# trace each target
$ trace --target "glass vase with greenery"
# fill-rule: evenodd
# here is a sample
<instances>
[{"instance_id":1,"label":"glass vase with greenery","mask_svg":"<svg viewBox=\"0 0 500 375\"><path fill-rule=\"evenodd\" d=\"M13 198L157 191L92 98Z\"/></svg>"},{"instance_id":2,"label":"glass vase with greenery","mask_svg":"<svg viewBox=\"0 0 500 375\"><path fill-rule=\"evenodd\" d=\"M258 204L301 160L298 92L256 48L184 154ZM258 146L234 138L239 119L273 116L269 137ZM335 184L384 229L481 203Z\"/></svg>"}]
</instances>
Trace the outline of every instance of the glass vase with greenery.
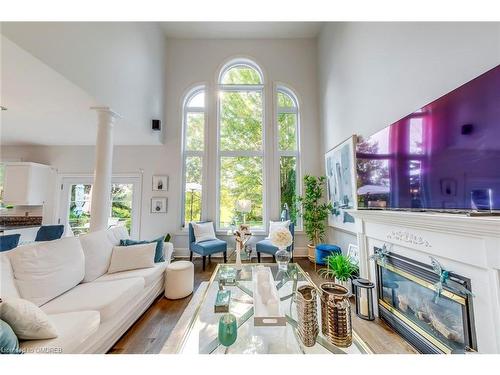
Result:
<instances>
[{"instance_id":1,"label":"glass vase with greenery","mask_svg":"<svg viewBox=\"0 0 500 375\"><path fill-rule=\"evenodd\" d=\"M309 241L309 259L314 261L314 254L315 246L323 241L326 233L326 221L332 209L331 203L324 203L323 198L325 187L326 177L322 176L319 177L307 175L304 178L304 195L297 198L297 199L301 207L301 215L303 219L303 224L304 230Z\"/></svg>"}]
</instances>

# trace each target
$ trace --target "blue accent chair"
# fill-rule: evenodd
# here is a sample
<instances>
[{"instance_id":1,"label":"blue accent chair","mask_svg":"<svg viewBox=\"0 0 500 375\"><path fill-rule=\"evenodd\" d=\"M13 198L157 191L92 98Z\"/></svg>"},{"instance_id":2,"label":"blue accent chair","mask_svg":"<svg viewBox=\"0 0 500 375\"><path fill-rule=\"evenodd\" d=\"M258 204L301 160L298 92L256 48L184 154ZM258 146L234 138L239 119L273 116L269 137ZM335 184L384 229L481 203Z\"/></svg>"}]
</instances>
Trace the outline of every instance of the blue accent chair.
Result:
<instances>
[{"instance_id":1,"label":"blue accent chair","mask_svg":"<svg viewBox=\"0 0 500 375\"><path fill-rule=\"evenodd\" d=\"M21 234L12 234L10 235L4 235L0 236L0 252L7 251L15 248L18 246Z\"/></svg>"},{"instance_id":2,"label":"blue accent chair","mask_svg":"<svg viewBox=\"0 0 500 375\"><path fill-rule=\"evenodd\" d=\"M326 264L325 259L327 256L332 255L338 255L342 254L341 248L339 246L328 244L318 244L315 249L315 263L319 265L324 265Z\"/></svg>"},{"instance_id":3,"label":"blue accent chair","mask_svg":"<svg viewBox=\"0 0 500 375\"><path fill-rule=\"evenodd\" d=\"M274 262L275 260L275 254L279 249L276 247L272 245L271 240L266 239L260 241L256 243L256 248L258 260L259 264L261 260L261 253L271 254L273 257ZM291 260L293 263L293 258L294 242L292 242L292 244L286 249L291 255ZM292 235L293 240L294 238L294 224L291 222L289 226L289 230Z\"/></svg>"},{"instance_id":4,"label":"blue accent chair","mask_svg":"<svg viewBox=\"0 0 500 375\"><path fill-rule=\"evenodd\" d=\"M208 255L210 261L211 254L223 252L224 262L225 264L227 261L227 242L219 239L209 240L198 243L196 243L193 226L189 222L189 241L190 257L190 261L194 260L193 259L193 253L196 253L202 256L203 266L203 271L205 271L206 259Z\"/></svg>"},{"instance_id":5,"label":"blue accent chair","mask_svg":"<svg viewBox=\"0 0 500 375\"><path fill-rule=\"evenodd\" d=\"M44 225L46 226L41 226L38 231L35 240L35 242L44 241L50 241L60 239L64 232L64 225Z\"/></svg>"}]
</instances>

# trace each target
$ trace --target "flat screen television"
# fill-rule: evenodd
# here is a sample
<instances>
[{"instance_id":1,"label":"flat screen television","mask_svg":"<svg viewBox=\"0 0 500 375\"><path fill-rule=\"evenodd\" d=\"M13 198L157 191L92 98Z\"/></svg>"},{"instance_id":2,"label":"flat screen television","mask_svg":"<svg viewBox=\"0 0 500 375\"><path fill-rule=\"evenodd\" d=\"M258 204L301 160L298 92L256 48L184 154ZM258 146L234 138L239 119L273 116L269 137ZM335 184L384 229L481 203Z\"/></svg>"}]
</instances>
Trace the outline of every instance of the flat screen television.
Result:
<instances>
[{"instance_id":1,"label":"flat screen television","mask_svg":"<svg viewBox=\"0 0 500 375\"><path fill-rule=\"evenodd\" d=\"M500 211L500 65L419 109L375 134L364 139L360 137L356 149L358 208L363 209L398 209L456 211Z\"/></svg>"}]
</instances>

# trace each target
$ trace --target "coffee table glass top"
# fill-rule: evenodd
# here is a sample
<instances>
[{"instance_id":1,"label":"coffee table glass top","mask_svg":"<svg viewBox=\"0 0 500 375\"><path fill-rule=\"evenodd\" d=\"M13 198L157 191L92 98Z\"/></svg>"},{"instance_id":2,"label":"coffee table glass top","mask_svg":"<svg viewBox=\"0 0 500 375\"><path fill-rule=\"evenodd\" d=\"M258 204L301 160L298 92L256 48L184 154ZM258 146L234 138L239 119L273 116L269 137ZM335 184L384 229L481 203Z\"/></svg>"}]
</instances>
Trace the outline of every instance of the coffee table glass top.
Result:
<instances>
[{"instance_id":1,"label":"coffee table glass top","mask_svg":"<svg viewBox=\"0 0 500 375\"><path fill-rule=\"evenodd\" d=\"M233 264L222 264L218 265L211 278L208 286L204 292L178 348L178 353L201 354L331 354L350 354L371 353L370 349L353 330L353 344L348 348L341 348L331 344L321 333L321 316L319 294L319 290L308 276L298 264L290 263L286 272L279 270L277 264L259 264L271 268L281 302L282 311L286 314L286 326L259 327L254 325L254 314L252 294L252 268L258 265L254 264L244 264L237 270ZM313 347L304 347L296 332L297 320L296 306L293 296L298 287L305 284L309 284L315 286L318 292L318 321L320 328L320 332ZM237 338L235 343L227 348L220 344L217 337L219 320L223 313L214 313L214 306L218 288L231 290L231 301L228 311L236 316L238 324ZM232 275L236 276L234 281L230 280Z\"/></svg>"}]
</instances>

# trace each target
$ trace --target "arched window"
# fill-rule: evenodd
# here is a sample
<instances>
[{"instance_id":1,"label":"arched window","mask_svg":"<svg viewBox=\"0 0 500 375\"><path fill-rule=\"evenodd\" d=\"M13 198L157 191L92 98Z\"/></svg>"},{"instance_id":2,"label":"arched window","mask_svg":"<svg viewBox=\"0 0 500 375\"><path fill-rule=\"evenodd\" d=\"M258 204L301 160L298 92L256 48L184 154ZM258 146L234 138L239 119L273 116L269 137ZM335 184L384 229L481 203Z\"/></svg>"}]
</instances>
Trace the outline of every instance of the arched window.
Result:
<instances>
[{"instance_id":1,"label":"arched window","mask_svg":"<svg viewBox=\"0 0 500 375\"><path fill-rule=\"evenodd\" d=\"M183 200L182 223L185 227L190 221L198 221L202 219L203 199L203 192L205 153L205 143L206 123L205 86L198 86L189 91L184 100L183 107L183 166L184 170L183 177Z\"/></svg>"},{"instance_id":2,"label":"arched window","mask_svg":"<svg viewBox=\"0 0 500 375\"><path fill-rule=\"evenodd\" d=\"M278 154L280 170L280 205L281 209L288 208L291 219L296 225L298 221L296 207L296 198L300 188L299 147L299 108L296 96L291 89L283 86L278 86L276 94L277 109L276 114Z\"/></svg>"},{"instance_id":3,"label":"arched window","mask_svg":"<svg viewBox=\"0 0 500 375\"><path fill-rule=\"evenodd\" d=\"M220 70L218 86L219 93L218 100L218 200L217 225L218 229L228 228L237 223L245 222L255 229L263 229L265 216L264 207L264 125L263 117L264 99L264 81L261 69L252 61L245 59L238 59L230 62Z\"/></svg>"}]
</instances>

